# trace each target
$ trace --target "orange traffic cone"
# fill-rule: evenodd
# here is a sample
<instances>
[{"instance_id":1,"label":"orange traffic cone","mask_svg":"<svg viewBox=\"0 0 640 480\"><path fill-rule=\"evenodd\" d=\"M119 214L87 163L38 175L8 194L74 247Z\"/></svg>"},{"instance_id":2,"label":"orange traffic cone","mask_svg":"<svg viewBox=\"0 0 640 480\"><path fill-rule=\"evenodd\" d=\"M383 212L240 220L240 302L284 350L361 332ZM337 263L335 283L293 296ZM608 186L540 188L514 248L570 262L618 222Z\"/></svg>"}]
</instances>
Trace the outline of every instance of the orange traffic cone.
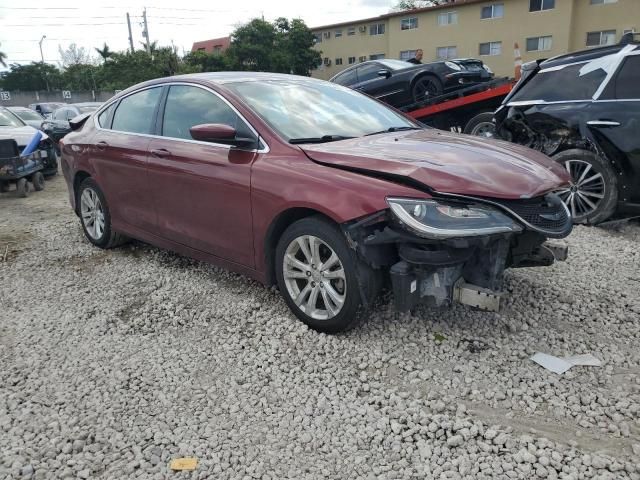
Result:
<instances>
[{"instance_id":1,"label":"orange traffic cone","mask_svg":"<svg viewBox=\"0 0 640 480\"><path fill-rule=\"evenodd\" d=\"M521 55L518 43L516 41L514 44L514 54L515 62L514 60L515 70L515 80L518 81L521 77L522 58Z\"/></svg>"}]
</instances>

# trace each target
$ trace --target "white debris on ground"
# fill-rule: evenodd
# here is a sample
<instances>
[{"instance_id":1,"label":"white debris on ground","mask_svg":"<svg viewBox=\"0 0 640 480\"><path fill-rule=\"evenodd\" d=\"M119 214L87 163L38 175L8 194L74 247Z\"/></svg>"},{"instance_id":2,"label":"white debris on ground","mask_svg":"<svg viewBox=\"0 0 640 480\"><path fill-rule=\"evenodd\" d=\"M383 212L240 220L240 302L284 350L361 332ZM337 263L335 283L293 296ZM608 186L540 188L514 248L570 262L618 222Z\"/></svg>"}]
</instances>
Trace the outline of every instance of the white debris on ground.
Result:
<instances>
[{"instance_id":1,"label":"white debris on ground","mask_svg":"<svg viewBox=\"0 0 640 480\"><path fill-rule=\"evenodd\" d=\"M0 479L130 478L255 479L563 478L640 479L640 227L631 225L620 231L578 227L569 239L570 260L549 268L509 271L506 286L511 295L504 313L491 315L459 306L445 311L421 310L405 315L394 313L387 298L378 306L367 323L346 334L329 336L312 331L294 318L277 292L238 275L137 243L110 251L96 249L83 239L79 223L69 208L63 180L59 176L26 200L0 194L0 249L10 244L7 260L0 265ZM597 352L601 368L575 366L561 376L547 371L529 359L538 350L561 356ZM169 467L172 458L196 457L196 471L172 472Z\"/></svg>"}]
</instances>

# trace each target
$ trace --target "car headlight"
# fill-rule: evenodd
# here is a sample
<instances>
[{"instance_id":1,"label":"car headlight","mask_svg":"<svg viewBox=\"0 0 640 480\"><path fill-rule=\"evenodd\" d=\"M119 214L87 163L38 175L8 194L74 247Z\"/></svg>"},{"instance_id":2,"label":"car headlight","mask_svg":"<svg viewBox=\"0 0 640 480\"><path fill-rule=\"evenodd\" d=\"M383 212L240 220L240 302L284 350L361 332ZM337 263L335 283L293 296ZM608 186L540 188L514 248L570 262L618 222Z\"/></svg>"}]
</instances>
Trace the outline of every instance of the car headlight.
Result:
<instances>
[{"instance_id":1,"label":"car headlight","mask_svg":"<svg viewBox=\"0 0 640 480\"><path fill-rule=\"evenodd\" d=\"M508 216L497 210L483 205L459 205L442 203L434 200L411 199L401 198L387 198L387 203L398 220L407 228L422 237L437 239L475 236L522 231L522 227Z\"/></svg>"},{"instance_id":2,"label":"car headlight","mask_svg":"<svg viewBox=\"0 0 640 480\"><path fill-rule=\"evenodd\" d=\"M462 69L463 68L459 65L453 62L449 61L444 61L445 65L449 68L456 71L461 71Z\"/></svg>"},{"instance_id":3,"label":"car headlight","mask_svg":"<svg viewBox=\"0 0 640 480\"><path fill-rule=\"evenodd\" d=\"M492 74L494 73L490 68L488 65L484 64L483 63L483 67L488 73Z\"/></svg>"}]
</instances>

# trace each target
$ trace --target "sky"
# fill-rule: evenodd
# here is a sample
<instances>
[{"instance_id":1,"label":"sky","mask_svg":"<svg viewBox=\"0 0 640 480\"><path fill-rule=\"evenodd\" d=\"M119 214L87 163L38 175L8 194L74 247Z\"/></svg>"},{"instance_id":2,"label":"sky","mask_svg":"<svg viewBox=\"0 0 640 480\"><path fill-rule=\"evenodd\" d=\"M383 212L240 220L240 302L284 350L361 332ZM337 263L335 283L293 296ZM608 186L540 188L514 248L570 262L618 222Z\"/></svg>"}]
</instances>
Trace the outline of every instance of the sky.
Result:
<instances>
[{"instance_id":1,"label":"sky","mask_svg":"<svg viewBox=\"0 0 640 480\"><path fill-rule=\"evenodd\" d=\"M41 60L39 42L42 36L47 35L42 42L42 51L45 61L51 63L59 62L58 46L65 48L72 42L91 51L93 56L97 56L93 47L100 47L106 42L113 51L128 49L127 12L131 15L132 30L135 48L142 48L142 11L146 8L151 42L157 39L159 46L175 45L180 53L189 51L193 42L229 35L236 26L259 16L264 16L265 20L272 20L278 17L301 18L311 27L375 16L389 12L395 0L324 0L320 2L305 0L234 0L205 2L194 0L156 0L152 2L141 0L112 0L108 2L87 0L59 0L45 2L41 0L0 0L0 50L7 54L7 63L28 63Z\"/></svg>"}]
</instances>

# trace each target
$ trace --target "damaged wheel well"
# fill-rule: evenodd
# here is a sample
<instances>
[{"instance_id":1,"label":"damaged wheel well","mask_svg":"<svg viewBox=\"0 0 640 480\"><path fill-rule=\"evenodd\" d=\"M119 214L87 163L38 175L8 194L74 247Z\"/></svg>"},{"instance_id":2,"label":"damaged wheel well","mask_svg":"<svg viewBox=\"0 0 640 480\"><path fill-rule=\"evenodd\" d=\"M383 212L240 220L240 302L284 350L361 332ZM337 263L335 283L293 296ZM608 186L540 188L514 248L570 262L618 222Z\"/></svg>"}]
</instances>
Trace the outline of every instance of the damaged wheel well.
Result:
<instances>
[{"instance_id":1,"label":"damaged wheel well","mask_svg":"<svg viewBox=\"0 0 640 480\"><path fill-rule=\"evenodd\" d=\"M310 208L296 207L282 212L273 220L268 229L265 238L264 250L266 271L266 278L268 286L276 283L275 268L275 251L278 241L285 230L293 223L304 218L315 216L334 222L331 218L316 210Z\"/></svg>"},{"instance_id":2,"label":"damaged wheel well","mask_svg":"<svg viewBox=\"0 0 640 480\"><path fill-rule=\"evenodd\" d=\"M85 179L90 177L91 175L85 171L78 171L75 175L73 185L73 190L74 198L78 199L77 198L77 193L81 184ZM76 200L75 210L77 215L78 214L79 214L78 206L78 202Z\"/></svg>"}]
</instances>

